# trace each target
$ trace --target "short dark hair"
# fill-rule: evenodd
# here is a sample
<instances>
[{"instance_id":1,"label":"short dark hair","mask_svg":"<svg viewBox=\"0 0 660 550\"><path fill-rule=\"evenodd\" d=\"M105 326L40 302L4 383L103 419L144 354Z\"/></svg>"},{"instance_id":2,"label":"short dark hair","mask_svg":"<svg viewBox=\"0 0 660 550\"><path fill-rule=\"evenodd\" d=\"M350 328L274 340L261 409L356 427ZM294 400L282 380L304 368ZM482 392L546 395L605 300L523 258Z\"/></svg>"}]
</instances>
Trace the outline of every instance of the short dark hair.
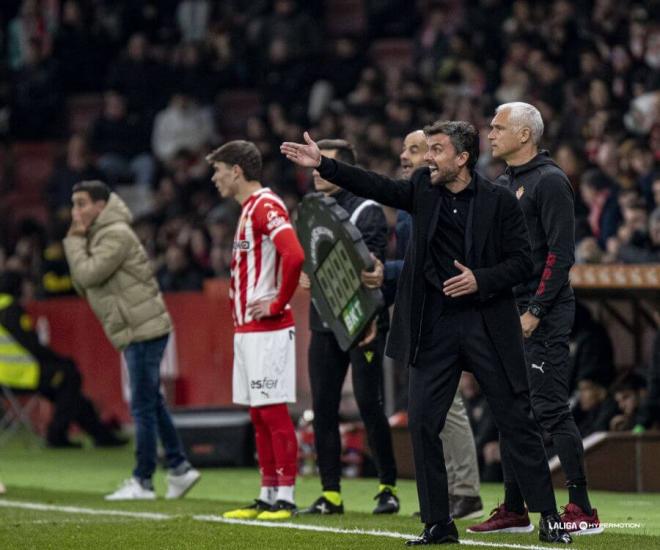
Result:
<instances>
[{"instance_id":1,"label":"short dark hair","mask_svg":"<svg viewBox=\"0 0 660 550\"><path fill-rule=\"evenodd\" d=\"M645 199L641 197L639 197L634 200L631 203L628 207L628 209L633 210L642 210L646 212L648 212L647 203Z\"/></svg>"},{"instance_id":2,"label":"short dark hair","mask_svg":"<svg viewBox=\"0 0 660 550\"><path fill-rule=\"evenodd\" d=\"M83 192L87 192L92 200L93 201L108 201L111 193L110 188L103 182L99 180L86 180L75 184L72 189L72 193Z\"/></svg>"},{"instance_id":3,"label":"short dark hair","mask_svg":"<svg viewBox=\"0 0 660 550\"><path fill-rule=\"evenodd\" d=\"M479 153L479 133L473 125L464 121L447 121L439 120L430 125L425 126L423 130L427 137L439 134L443 134L448 136L457 153L467 152L469 155L467 163L467 167L471 172L477 164Z\"/></svg>"},{"instance_id":4,"label":"short dark hair","mask_svg":"<svg viewBox=\"0 0 660 550\"><path fill-rule=\"evenodd\" d=\"M257 181L261 179L262 165L262 158L259 150L254 143L242 140L235 140L227 143L218 148L206 157L207 162L213 164L217 162L221 162L231 166L237 165L242 169L245 179L249 181Z\"/></svg>"},{"instance_id":5,"label":"short dark hair","mask_svg":"<svg viewBox=\"0 0 660 550\"><path fill-rule=\"evenodd\" d=\"M598 191L614 187L614 183L600 168L590 168L582 174L580 181L580 186L586 186Z\"/></svg>"},{"instance_id":6,"label":"short dark hair","mask_svg":"<svg viewBox=\"0 0 660 550\"><path fill-rule=\"evenodd\" d=\"M619 375L610 388L611 394L631 390L636 392L646 387L646 380L637 373L628 371Z\"/></svg>"},{"instance_id":7,"label":"short dark hair","mask_svg":"<svg viewBox=\"0 0 660 550\"><path fill-rule=\"evenodd\" d=\"M357 154L353 145L348 141L341 139L324 139L317 142L317 144L320 150L336 150L337 152L335 157L336 159L351 165L355 165L357 162Z\"/></svg>"}]
</instances>

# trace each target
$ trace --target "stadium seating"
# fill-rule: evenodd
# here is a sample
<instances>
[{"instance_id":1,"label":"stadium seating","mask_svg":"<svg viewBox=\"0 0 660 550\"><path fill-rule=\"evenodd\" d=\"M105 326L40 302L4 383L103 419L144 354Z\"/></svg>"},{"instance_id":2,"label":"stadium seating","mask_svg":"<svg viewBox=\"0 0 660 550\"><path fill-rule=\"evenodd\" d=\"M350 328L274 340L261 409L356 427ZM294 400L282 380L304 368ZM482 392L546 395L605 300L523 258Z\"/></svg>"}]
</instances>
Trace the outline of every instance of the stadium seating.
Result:
<instances>
[{"instance_id":1,"label":"stadium seating","mask_svg":"<svg viewBox=\"0 0 660 550\"><path fill-rule=\"evenodd\" d=\"M67 100L67 107L69 126L70 133L86 133L95 119L101 114L103 107L103 98L101 94L86 94L73 96Z\"/></svg>"},{"instance_id":2,"label":"stadium seating","mask_svg":"<svg viewBox=\"0 0 660 550\"><path fill-rule=\"evenodd\" d=\"M36 221L46 226L49 219L49 212L42 195L29 192L24 192L18 191L3 196L2 204L0 207L0 217L3 223L7 225L10 238L13 236L13 232L17 230L20 222L29 219Z\"/></svg>"},{"instance_id":3,"label":"stadium seating","mask_svg":"<svg viewBox=\"0 0 660 550\"><path fill-rule=\"evenodd\" d=\"M367 29L367 22L365 6L364 0L330 0L326 3L325 20L325 27L328 34L333 36L352 35L362 35Z\"/></svg>"},{"instance_id":4,"label":"stadium seating","mask_svg":"<svg viewBox=\"0 0 660 550\"><path fill-rule=\"evenodd\" d=\"M388 38L375 41L371 46L369 51L372 61L386 71L411 69L413 66L413 43L410 39L404 38Z\"/></svg>"},{"instance_id":5,"label":"stadium seating","mask_svg":"<svg viewBox=\"0 0 660 550\"><path fill-rule=\"evenodd\" d=\"M234 90L221 93L217 100L217 105L220 116L219 119L220 132L226 139L237 139L241 137L245 130L245 123L249 117L259 114L262 106L260 96L255 90Z\"/></svg>"},{"instance_id":6,"label":"stadium seating","mask_svg":"<svg viewBox=\"0 0 660 550\"><path fill-rule=\"evenodd\" d=\"M660 432L652 431L642 435L635 435L628 432L596 432L584 440L585 456L585 465L591 489L607 491L632 492L660 492L660 473L657 460L660 453ZM558 489L565 488L565 478L557 457L553 457L550 462L553 484Z\"/></svg>"},{"instance_id":7,"label":"stadium seating","mask_svg":"<svg viewBox=\"0 0 660 550\"><path fill-rule=\"evenodd\" d=\"M53 171L55 161L60 145L55 142L17 142L12 147L11 151L14 173L15 190L34 195L41 195Z\"/></svg>"}]
</instances>

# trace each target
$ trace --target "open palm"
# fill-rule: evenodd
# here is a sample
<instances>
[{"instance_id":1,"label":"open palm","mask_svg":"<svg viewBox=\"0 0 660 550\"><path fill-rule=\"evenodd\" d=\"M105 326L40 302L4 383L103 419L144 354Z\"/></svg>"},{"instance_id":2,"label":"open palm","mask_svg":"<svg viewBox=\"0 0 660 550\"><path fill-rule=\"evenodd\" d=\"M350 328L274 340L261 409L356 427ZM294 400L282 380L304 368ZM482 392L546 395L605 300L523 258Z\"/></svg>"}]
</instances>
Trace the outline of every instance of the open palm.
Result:
<instances>
[{"instance_id":1,"label":"open palm","mask_svg":"<svg viewBox=\"0 0 660 550\"><path fill-rule=\"evenodd\" d=\"M321 153L316 143L311 138L308 132L304 132L305 144L290 142L281 143L280 150L289 160L300 166L315 168L319 166L321 159Z\"/></svg>"}]
</instances>

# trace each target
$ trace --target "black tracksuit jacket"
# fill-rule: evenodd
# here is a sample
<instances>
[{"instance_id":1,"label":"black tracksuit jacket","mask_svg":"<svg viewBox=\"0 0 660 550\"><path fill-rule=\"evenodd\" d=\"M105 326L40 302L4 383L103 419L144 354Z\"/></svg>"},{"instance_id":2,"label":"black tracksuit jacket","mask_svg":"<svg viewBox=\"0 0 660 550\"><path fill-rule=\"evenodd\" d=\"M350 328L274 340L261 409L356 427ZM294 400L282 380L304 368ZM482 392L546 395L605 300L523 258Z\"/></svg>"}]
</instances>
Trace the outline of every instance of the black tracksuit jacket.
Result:
<instances>
[{"instance_id":1,"label":"black tracksuit jacket","mask_svg":"<svg viewBox=\"0 0 660 550\"><path fill-rule=\"evenodd\" d=\"M513 291L518 304L537 304L541 309L542 314L547 312L557 301L570 298L574 295L569 282L569 272L574 262L575 236L574 193L567 176L550 157L548 151L540 151L534 158L524 165L508 168L495 182L506 187L517 196L524 215L529 234L532 252L533 272L526 282L515 287Z\"/></svg>"}]
</instances>

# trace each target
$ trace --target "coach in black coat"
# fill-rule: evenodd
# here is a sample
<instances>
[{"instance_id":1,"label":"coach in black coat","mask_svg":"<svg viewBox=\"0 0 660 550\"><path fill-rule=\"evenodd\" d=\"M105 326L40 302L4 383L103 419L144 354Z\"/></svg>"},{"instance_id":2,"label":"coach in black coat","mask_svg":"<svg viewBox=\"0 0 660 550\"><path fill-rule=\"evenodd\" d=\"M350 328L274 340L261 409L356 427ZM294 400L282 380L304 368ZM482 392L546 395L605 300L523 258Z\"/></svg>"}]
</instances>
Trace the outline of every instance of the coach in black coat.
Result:
<instances>
[{"instance_id":1,"label":"coach in black coat","mask_svg":"<svg viewBox=\"0 0 660 550\"><path fill-rule=\"evenodd\" d=\"M501 435L501 452L516 464L516 473L530 511L541 512L540 539L551 542L568 542L570 537L555 526L559 521L545 453L538 426L532 421L520 323L511 288L529 278L532 269L529 240L523 214L515 197L507 190L494 185L473 171L478 155L478 135L473 126L463 122L439 122L425 129L430 149L426 159L430 167L417 170L410 180L396 180L321 156L315 143L305 134L307 144L283 143L280 150L298 165L315 167L323 178L350 191L413 214L413 230L397 292L387 354L411 365L409 393L409 425L413 445L421 519L427 525L422 536L409 544L451 543L458 535L448 510L447 483L440 433L463 370L472 370L489 402Z\"/></svg>"},{"instance_id":2,"label":"coach in black coat","mask_svg":"<svg viewBox=\"0 0 660 550\"><path fill-rule=\"evenodd\" d=\"M524 217L514 196L493 184L475 172L472 179L476 188L471 224L467 225L465 238L469 265L477 281L480 309L511 384L516 392L528 390L519 318L512 294L512 286L528 277L532 270L529 241ZM322 176L360 196L372 198L382 204L405 210L413 214L413 231L398 286L393 318L387 349L387 355L412 366L416 365L423 308L426 297L424 275L430 238L437 225L439 192L431 183L429 168L416 170L411 180L395 180L324 158L319 169Z\"/></svg>"}]
</instances>

